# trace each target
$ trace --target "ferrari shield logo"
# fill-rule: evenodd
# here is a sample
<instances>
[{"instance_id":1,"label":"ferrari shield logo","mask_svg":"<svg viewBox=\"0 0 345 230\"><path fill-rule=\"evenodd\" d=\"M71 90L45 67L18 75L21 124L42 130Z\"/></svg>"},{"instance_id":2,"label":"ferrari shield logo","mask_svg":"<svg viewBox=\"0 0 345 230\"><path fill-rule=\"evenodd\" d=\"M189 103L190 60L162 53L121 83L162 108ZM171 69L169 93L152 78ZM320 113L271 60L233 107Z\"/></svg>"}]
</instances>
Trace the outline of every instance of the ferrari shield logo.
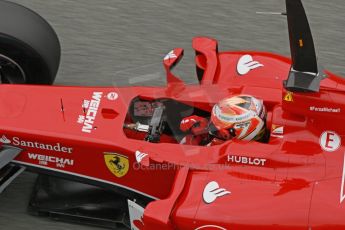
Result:
<instances>
[{"instance_id":1,"label":"ferrari shield logo","mask_svg":"<svg viewBox=\"0 0 345 230\"><path fill-rule=\"evenodd\" d=\"M288 102L292 102L293 100L293 93L291 92L287 92L285 96L284 95L284 100Z\"/></svg>"},{"instance_id":2,"label":"ferrari shield logo","mask_svg":"<svg viewBox=\"0 0 345 230\"><path fill-rule=\"evenodd\" d=\"M117 177L122 177L126 175L129 169L129 162L128 157L115 153L104 153L104 159L107 167L110 171L112 173Z\"/></svg>"}]
</instances>

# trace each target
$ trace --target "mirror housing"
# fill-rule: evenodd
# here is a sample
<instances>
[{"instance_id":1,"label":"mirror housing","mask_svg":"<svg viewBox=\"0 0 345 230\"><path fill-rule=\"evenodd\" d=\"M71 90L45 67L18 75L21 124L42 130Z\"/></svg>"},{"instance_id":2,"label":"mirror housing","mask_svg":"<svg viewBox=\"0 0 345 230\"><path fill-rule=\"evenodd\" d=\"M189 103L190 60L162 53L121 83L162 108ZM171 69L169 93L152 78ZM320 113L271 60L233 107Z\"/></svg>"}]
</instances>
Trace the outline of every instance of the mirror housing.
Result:
<instances>
[{"instance_id":1,"label":"mirror housing","mask_svg":"<svg viewBox=\"0 0 345 230\"><path fill-rule=\"evenodd\" d=\"M183 83L183 81L173 74L171 71L179 62L182 58L184 54L184 50L181 48L175 48L166 55L163 60L163 65L166 71L167 82L168 86L169 84L178 83Z\"/></svg>"}]
</instances>

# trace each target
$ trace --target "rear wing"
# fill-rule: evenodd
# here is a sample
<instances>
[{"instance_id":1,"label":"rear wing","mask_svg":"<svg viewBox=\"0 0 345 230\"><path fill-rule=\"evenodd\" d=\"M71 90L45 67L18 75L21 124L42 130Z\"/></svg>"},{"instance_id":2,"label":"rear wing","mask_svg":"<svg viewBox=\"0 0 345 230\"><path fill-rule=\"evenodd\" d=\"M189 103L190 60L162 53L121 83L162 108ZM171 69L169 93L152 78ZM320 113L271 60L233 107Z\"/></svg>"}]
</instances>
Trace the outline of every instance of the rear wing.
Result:
<instances>
[{"instance_id":1,"label":"rear wing","mask_svg":"<svg viewBox=\"0 0 345 230\"><path fill-rule=\"evenodd\" d=\"M323 70L318 66L314 43L308 20L301 0L286 0L286 13L278 13L287 16L288 27L292 65L289 74L288 79L283 82L284 88L292 92L319 92L321 80L327 77ZM217 73L219 72L218 47L217 41L211 38L203 37L195 37L193 40L193 46L196 56L195 60L197 65L197 75L200 84L214 84L218 82ZM168 83L182 82L181 80L171 74L171 68L179 61L183 54L183 49L177 48L169 53L164 59L164 64L167 74Z\"/></svg>"},{"instance_id":2,"label":"rear wing","mask_svg":"<svg viewBox=\"0 0 345 230\"><path fill-rule=\"evenodd\" d=\"M289 34L290 45L292 64L288 79L284 83L284 87L288 90L294 92L318 92L320 88L320 84L321 80L328 76L319 68L318 64L312 35L306 14L303 6L301 0L286 0L286 10Z\"/></svg>"}]
</instances>

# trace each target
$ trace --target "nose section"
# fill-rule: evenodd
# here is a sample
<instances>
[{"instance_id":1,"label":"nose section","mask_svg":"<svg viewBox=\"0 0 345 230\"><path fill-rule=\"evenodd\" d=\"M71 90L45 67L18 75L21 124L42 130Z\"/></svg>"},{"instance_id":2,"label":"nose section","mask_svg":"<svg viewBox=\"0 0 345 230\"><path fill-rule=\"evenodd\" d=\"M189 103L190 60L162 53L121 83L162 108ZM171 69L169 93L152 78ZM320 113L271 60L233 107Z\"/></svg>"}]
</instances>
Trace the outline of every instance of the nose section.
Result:
<instances>
[{"instance_id":1,"label":"nose section","mask_svg":"<svg viewBox=\"0 0 345 230\"><path fill-rule=\"evenodd\" d=\"M11 89L10 85L0 85L0 118L15 118L21 115L25 107L26 101L26 97L18 92L13 92Z\"/></svg>"}]
</instances>

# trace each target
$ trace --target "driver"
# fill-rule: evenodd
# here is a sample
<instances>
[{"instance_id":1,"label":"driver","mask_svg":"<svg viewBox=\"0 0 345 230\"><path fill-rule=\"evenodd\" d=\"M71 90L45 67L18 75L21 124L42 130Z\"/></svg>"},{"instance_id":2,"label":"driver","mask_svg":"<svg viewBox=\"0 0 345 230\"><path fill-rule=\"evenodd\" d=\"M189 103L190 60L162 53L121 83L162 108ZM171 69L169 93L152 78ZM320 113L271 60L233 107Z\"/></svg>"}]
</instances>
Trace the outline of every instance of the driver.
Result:
<instances>
[{"instance_id":1,"label":"driver","mask_svg":"<svg viewBox=\"0 0 345 230\"><path fill-rule=\"evenodd\" d=\"M263 140L267 135L265 122L266 120L266 110L263 101L249 95L238 95L225 98L217 103L212 110L210 121L205 118L194 115L186 118L182 119L180 126L181 130L187 133L185 137L181 142L181 144L201 145L208 145L208 146L220 144L228 140L234 139L252 141L252 140L259 141Z\"/></svg>"}]
</instances>

